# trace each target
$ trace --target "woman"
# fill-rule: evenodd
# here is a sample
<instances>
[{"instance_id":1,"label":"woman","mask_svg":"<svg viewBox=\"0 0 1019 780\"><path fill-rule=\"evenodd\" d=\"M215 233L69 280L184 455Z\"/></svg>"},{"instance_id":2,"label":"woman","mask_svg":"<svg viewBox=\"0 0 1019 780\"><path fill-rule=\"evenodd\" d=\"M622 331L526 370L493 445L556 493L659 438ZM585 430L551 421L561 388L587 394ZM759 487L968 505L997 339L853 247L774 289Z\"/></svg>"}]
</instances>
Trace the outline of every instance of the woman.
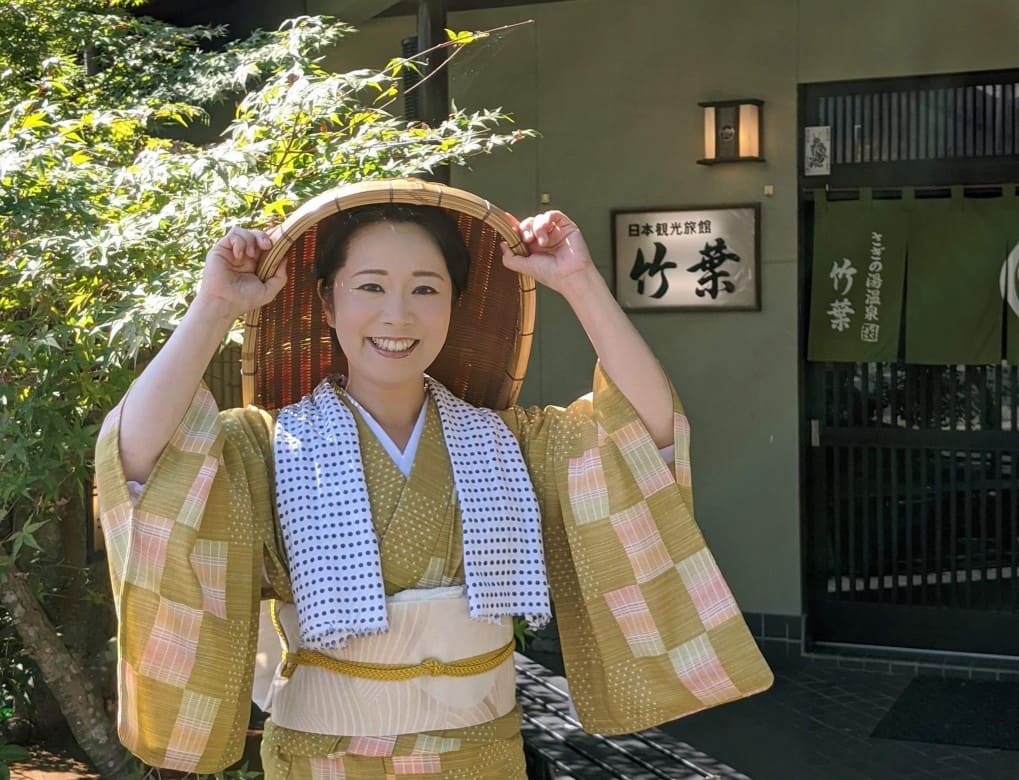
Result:
<instances>
[{"instance_id":1,"label":"woman","mask_svg":"<svg viewBox=\"0 0 1019 780\"><path fill-rule=\"evenodd\" d=\"M261 749L267 778L524 777L518 710L514 707L511 615L521 615L537 626L549 618L549 590L556 603L571 693L586 729L607 732L636 730L767 687L771 679L691 519L685 418L657 361L609 293L574 222L555 210L524 220L501 246L501 263L563 295L598 354L594 397L564 409L488 411L468 405L425 374L442 350L468 274L487 274L480 251L468 249L448 207L391 207L381 195L370 205L342 210L316 226L318 297L346 364L344 376L326 379L307 396L273 416L250 407L217 415L200 383L207 365L236 316L269 303L287 283L285 264L261 282L254 270L273 239L261 231L234 228L210 250L199 292L181 324L111 416L98 446L101 507L120 619L120 737L149 763L203 772L218 769L237 756L251 686L258 593L275 598L272 617L284 655L261 643L269 672L258 675L255 699L272 713Z\"/></svg>"}]
</instances>

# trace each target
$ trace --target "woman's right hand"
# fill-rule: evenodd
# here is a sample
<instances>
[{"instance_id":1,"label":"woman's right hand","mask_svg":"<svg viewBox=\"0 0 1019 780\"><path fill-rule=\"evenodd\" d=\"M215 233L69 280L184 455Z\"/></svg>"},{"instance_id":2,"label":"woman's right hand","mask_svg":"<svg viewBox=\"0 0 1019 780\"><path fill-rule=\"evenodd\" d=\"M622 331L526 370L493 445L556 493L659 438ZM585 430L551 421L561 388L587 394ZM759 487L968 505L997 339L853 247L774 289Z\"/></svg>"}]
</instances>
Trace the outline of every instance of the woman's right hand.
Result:
<instances>
[{"instance_id":1,"label":"woman's right hand","mask_svg":"<svg viewBox=\"0 0 1019 780\"><path fill-rule=\"evenodd\" d=\"M259 279L255 272L259 260L264 252L271 248L272 240L266 232L234 226L211 248L206 257L203 275L197 298L207 306L212 306L222 311L224 315L234 319L271 301L285 285L287 277L285 260L281 262L273 276L263 281Z\"/></svg>"}]
</instances>

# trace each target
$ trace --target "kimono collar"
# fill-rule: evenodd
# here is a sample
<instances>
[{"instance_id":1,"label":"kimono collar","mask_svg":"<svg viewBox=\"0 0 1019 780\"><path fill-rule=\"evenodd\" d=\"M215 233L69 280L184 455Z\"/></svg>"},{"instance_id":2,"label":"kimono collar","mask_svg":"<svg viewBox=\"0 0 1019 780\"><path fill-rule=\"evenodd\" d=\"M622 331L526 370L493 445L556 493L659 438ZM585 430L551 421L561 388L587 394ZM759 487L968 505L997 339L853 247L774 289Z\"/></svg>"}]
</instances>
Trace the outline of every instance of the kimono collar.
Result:
<instances>
[{"instance_id":1,"label":"kimono collar","mask_svg":"<svg viewBox=\"0 0 1019 780\"><path fill-rule=\"evenodd\" d=\"M328 379L300 401L279 411L274 437L276 498L300 625L300 646L318 650L341 648L349 637L383 632L388 629L381 561L372 519L354 414L338 399ZM517 440L494 411L470 406L433 379L426 378L427 391L436 404L450 459L462 522L464 570L471 618L494 621L508 615L523 615L535 628L545 624L551 615L537 500Z\"/></svg>"}]
</instances>

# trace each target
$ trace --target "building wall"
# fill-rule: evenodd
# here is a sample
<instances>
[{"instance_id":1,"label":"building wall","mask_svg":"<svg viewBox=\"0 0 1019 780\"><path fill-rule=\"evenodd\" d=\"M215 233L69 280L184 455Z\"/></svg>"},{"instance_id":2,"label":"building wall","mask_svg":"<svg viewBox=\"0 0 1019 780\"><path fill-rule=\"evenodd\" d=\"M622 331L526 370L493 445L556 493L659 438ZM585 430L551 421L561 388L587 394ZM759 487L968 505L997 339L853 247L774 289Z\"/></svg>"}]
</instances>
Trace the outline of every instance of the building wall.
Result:
<instances>
[{"instance_id":1,"label":"building wall","mask_svg":"<svg viewBox=\"0 0 1019 780\"><path fill-rule=\"evenodd\" d=\"M472 172L454 172L454 183L475 190L520 216L539 211L541 194L580 223L600 269L611 280L610 211L615 208L762 202L762 308L761 312L635 314L631 316L676 384L692 421L696 516L744 611L796 615L802 611L801 517L799 476L796 125L797 85L805 82L1016 67L1019 5L1012 0L894 0L810 0L730 0L570 0L556 3L450 14L451 28L482 30L530 18L534 23L466 49L452 67L452 96L461 107L502 106L524 127L539 129L542 138L476 163ZM540 295L537 337L522 401L560 404L587 390L594 355L564 303L552 293ZM706 167L694 163L703 154L700 100L751 97L765 100L764 164ZM413 17L372 20L326 61L331 68L379 65L399 54L400 39L415 32Z\"/></svg>"}]
</instances>

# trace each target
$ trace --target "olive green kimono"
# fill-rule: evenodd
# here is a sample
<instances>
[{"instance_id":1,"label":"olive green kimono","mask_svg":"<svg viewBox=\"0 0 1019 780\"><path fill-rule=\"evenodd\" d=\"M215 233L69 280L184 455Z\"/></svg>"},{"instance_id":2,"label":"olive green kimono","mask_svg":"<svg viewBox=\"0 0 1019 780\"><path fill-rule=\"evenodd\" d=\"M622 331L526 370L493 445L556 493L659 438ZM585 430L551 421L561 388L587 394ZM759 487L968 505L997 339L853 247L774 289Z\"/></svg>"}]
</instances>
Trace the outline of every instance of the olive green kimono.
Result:
<instances>
[{"instance_id":1,"label":"olive green kimono","mask_svg":"<svg viewBox=\"0 0 1019 780\"><path fill-rule=\"evenodd\" d=\"M675 399L675 457L669 466L627 401L598 367L592 395L563 408L511 409L499 413L519 441L541 507L546 563L572 698L584 728L595 733L622 733L640 730L769 687L771 676L692 517L688 426L679 401ZM119 620L119 733L126 746L151 765L211 773L237 760L242 749L249 709L259 598L271 596L291 600L285 557L273 501L272 416L255 408L218 412L208 391L202 387L135 503L126 488L118 450L120 407L110 413L99 440L97 458L100 505ZM360 421L361 444L387 592L463 582L459 521L448 461L433 407L410 477L406 481ZM489 723L448 732L355 739L268 730L269 762L284 762L291 777L508 777L521 770L517 711Z\"/></svg>"}]
</instances>

